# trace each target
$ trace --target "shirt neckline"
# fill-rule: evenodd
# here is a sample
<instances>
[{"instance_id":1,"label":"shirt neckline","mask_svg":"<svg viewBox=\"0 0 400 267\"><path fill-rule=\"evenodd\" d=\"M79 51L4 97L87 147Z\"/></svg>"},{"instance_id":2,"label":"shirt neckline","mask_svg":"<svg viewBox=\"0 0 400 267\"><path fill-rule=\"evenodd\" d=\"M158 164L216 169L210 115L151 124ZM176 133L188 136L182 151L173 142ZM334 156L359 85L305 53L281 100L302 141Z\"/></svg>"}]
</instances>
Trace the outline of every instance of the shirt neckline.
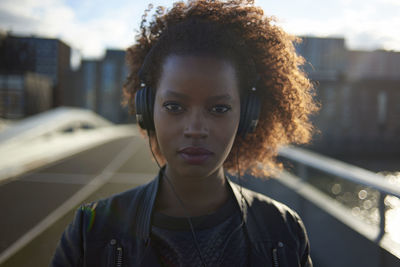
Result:
<instances>
[{"instance_id":1,"label":"shirt neckline","mask_svg":"<svg viewBox=\"0 0 400 267\"><path fill-rule=\"evenodd\" d=\"M216 211L210 214L206 215L191 217L190 219L194 227L196 230L210 228L217 225L221 223L233 215L235 211L240 212L236 206L235 200L233 195L234 194L230 193L228 200ZM190 226L187 217L176 217L167 215L160 212L154 211L153 214L152 226L159 228L170 230L190 230Z\"/></svg>"}]
</instances>

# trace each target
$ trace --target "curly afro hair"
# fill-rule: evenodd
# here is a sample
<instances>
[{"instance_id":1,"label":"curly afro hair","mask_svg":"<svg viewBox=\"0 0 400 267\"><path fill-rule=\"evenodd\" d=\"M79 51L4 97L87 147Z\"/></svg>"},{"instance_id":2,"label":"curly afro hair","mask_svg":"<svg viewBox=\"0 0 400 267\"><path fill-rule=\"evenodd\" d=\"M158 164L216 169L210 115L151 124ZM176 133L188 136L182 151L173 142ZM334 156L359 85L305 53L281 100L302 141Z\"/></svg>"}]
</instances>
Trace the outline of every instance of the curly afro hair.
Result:
<instances>
[{"instance_id":1,"label":"curly afro hair","mask_svg":"<svg viewBox=\"0 0 400 267\"><path fill-rule=\"evenodd\" d=\"M130 71L123 90L123 103L129 106L131 114L135 113L134 101L135 95L144 79L147 85L155 90L163 61L170 54L210 55L230 60L236 68L242 93L251 86L256 85L262 106L259 121L255 131L247 134L245 139L237 135L232 149L224 164L224 168L231 173L236 173L236 162L239 168L255 176L272 176L283 167L276 158L279 145L296 144L303 144L310 141L314 129L309 117L319 109L318 104L313 99L314 87L301 68L306 61L296 53L293 43L299 41L296 37L290 35L274 24L273 18L264 16L262 8L254 6L254 1L230 0L232 1L190 0L186 3L177 1L169 11L162 7L157 7L151 21L147 22L148 13L152 10L152 5L145 11L135 43L127 51L127 61ZM156 156L161 163L165 163L154 134L150 134L150 141ZM144 78L138 76L139 71L145 73ZM239 159L234 155L237 150ZM147 134L142 130L143 136Z\"/></svg>"}]
</instances>

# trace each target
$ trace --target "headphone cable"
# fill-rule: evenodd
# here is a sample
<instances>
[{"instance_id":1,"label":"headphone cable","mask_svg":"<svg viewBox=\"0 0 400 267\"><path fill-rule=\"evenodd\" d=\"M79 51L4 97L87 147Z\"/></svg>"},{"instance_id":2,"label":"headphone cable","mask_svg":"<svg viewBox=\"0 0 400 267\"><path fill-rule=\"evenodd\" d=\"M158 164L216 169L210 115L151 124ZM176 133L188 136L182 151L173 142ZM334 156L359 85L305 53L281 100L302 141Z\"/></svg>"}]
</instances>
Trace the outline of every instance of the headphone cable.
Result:
<instances>
[{"instance_id":1,"label":"headphone cable","mask_svg":"<svg viewBox=\"0 0 400 267\"><path fill-rule=\"evenodd\" d=\"M244 208L244 197L242 191L241 177L240 170L239 157L238 157L240 145L238 144L236 151L236 164L238 175L238 182L240 191L241 199L241 208L242 222L244 222L244 212L243 214Z\"/></svg>"},{"instance_id":2,"label":"headphone cable","mask_svg":"<svg viewBox=\"0 0 400 267\"><path fill-rule=\"evenodd\" d=\"M189 224L191 231L192 237L194 241L195 245L197 251L203 266L204 267L206 267L205 261L201 252L200 247L197 240L192 222L190 218L189 213L186 208L183 202L176 191L175 188L170 180L167 176L164 171L161 167L153 151L151 144L149 131L147 131L148 135L149 139L148 137L151 152L159 168L162 173L162 177L166 177L165 178L174 194L178 201L182 207L185 213L185 216Z\"/></svg>"},{"instance_id":3,"label":"headphone cable","mask_svg":"<svg viewBox=\"0 0 400 267\"><path fill-rule=\"evenodd\" d=\"M194 241L196 249L202 263L203 267L206 267L205 261L201 252L201 250L197 240L192 222L190 218L189 213L185 206L183 202L176 191L174 186L161 167L153 151L150 139L149 131L147 131L148 135L150 150L160 170L168 183L173 193L185 212L185 216L189 224L191 231L192 237ZM238 179L239 187L241 198L241 221L240 225L231 232L226 241L218 261L219 264L222 259L222 254L234 233L240 229L244 224L244 212L243 214L244 206L244 197L242 191L241 176L240 172L239 157L238 158L239 150L239 144L236 150L236 165L238 173Z\"/></svg>"}]
</instances>

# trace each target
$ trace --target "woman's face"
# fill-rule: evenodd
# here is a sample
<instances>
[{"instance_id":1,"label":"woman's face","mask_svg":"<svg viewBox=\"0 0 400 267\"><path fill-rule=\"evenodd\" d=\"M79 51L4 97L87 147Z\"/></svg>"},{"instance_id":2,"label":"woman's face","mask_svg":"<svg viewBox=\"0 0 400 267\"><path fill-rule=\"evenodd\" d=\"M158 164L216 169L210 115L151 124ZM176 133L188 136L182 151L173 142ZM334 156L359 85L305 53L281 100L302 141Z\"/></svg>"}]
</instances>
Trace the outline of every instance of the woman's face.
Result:
<instances>
[{"instance_id":1,"label":"woman's face","mask_svg":"<svg viewBox=\"0 0 400 267\"><path fill-rule=\"evenodd\" d=\"M210 57L169 55L164 62L156 92L154 112L154 120L157 140L161 151L166 160L171 171L183 177L202 177L211 175L221 168L232 147L238 127L240 115L240 100L237 76L233 65L228 61Z\"/></svg>"}]
</instances>

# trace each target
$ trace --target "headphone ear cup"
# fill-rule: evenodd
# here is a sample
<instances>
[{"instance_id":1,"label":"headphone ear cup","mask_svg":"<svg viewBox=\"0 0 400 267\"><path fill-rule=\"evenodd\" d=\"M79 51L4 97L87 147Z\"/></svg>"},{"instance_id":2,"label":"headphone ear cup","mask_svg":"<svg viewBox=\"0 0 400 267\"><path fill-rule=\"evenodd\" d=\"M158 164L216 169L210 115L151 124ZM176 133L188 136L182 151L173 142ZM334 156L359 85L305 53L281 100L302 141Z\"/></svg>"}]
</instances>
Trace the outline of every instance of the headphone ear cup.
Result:
<instances>
[{"instance_id":1,"label":"headphone ear cup","mask_svg":"<svg viewBox=\"0 0 400 267\"><path fill-rule=\"evenodd\" d=\"M245 136L245 128L246 116L248 100L248 96L249 95L245 94L241 97L240 114L240 119L239 123L238 130L237 134L243 137Z\"/></svg>"},{"instance_id":2,"label":"headphone ear cup","mask_svg":"<svg viewBox=\"0 0 400 267\"><path fill-rule=\"evenodd\" d=\"M145 125L143 121L144 107L143 109L144 103L143 96L145 88L141 88L136 92L135 99L135 107L136 119L139 125L142 129L145 129Z\"/></svg>"},{"instance_id":3,"label":"headphone ear cup","mask_svg":"<svg viewBox=\"0 0 400 267\"><path fill-rule=\"evenodd\" d=\"M155 131L153 116L153 112L154 104L155 99L152 91L151 88L147 87L143 87L137 91L135 98L136 116L137 121L142 129L150 131Z\"/></svg>"},{"instance_id":4,"label":"headphone ear cup","mask_svg":"<svg viewBox=\"0 0 400 267\"><path fill-rule=\"evenodd\" d=\"M251 132L250 133L254 132L258 124L260 114L261 110L261 103L260 99L255 93L251 93L249 98L248 109L249 109L247 115L249 119L247 132Z\"/></svg>"},{"instance_id":5,"label":"headphone ear cup","mask_svg":"<svg viewBox=\"0 0 400 267\"><path fill-rule=\"evenodd\" d=\"M261 104L260 100L255 93L251 92L245 94L241 99L241 105L240 120L238 130L238 134L244 138L248 132L249 133L254 132L258 123L261 108Z\"/></svg>"},{"instance_id":6,"label":"headphone ear cup","mask_svg":"<svg viewBox=\"0 0 400 267\"><path fill-rule=\"evenodd\" d=\"M154 118L154 107L155 97L153 93L153 91L151 87L146 87L147 95L146 93L147 98L146 107L146 122L148 122L148 129L152 131L155 131Z\"/></svg>"}]
</instances>

